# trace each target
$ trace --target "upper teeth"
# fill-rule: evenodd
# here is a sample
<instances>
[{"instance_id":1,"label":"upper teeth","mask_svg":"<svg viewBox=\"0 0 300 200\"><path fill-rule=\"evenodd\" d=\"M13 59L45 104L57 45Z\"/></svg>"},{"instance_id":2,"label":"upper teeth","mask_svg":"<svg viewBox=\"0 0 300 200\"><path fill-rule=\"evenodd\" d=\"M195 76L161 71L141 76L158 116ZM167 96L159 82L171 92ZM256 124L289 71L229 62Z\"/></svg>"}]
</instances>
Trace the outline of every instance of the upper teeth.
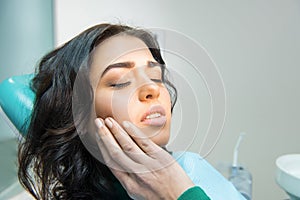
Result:
<instances>
[{"instance_id":1,"label":"upper teeth","mask_svg":"<svg viewBox=\"0 0 300 200\"><path fill-rule=\"evenodd\" d=\"M145 118L147 119L150 119L159 117L162 115L159 113L154 113L149 115Z\"/></svg>"}]
</instances>

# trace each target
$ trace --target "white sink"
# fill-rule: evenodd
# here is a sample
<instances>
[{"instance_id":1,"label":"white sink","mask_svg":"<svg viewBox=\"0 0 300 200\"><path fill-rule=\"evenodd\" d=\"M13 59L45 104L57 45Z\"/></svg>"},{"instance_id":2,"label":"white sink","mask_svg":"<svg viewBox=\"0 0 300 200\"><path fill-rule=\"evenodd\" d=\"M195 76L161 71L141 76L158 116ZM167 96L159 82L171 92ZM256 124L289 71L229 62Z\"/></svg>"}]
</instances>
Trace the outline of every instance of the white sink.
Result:
<instances>
[{"instance_id":1,"label":"white sink","mask_svg":"<svg viewBox=\"0 0 300 200\"><path fill-rule=\"evenodd\" d=\"M284 155L277 158L276 163L277 168L276 171L276 180L282 189L284 189L291 198L291 200L300 200L300 154L290 154L288 155Z\"/></svg>"}]
</instances>

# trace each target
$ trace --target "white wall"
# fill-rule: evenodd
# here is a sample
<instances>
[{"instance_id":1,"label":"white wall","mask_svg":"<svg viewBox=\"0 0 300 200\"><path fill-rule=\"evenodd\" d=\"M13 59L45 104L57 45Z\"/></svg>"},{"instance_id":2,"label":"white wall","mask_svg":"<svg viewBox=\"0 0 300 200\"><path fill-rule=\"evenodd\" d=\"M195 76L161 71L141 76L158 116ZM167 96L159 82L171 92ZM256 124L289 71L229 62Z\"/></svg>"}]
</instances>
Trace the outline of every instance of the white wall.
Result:
<instances>
[{"instance_id":1,"label":"white wall","mask_svg":"<svg viewBox=\"0 0 300 200\"><path fill-rule=\"evenodd\" d=\"M1 29L0 34L0 82L12 76L33 73L34 68L41 56L53 48L54 44L53 37L53 9L51 0L44 1L36 0L0 0L0 25ZM17 135L17 131L1 109L0 107L0 156L1 160L0 169L0 199L8 199L13 195L21 191L21 187L18 182L17 171L17 146L18 142L15 139ZM11 91L7 91L4 95L2 93L0 97L11 95Z\"/></svg>"},{"instance_id":2,"label":"white wall","mask_svg":"<svg viewBox=\"0 0 300 200\"><path fill-rule=\"evenodd\" d=\"M216 165L220 162L232 162L232 151L240 131L246 131L247 135L242 143L240 151L240 162L251 170L254 180L253 199L258 200L288 198L275 182L275 159L282 154L291 153L300 153L299 140L300 100L299 79L300 69L300 28L299 24L300 16L300 2L296 0L268 0L264 1L256 0L203 1L193 0L187 1L157 0L147 1L133 0L129 1L115 0L106 1L92 0L81 1L77 0L57 0L55 4L56 18L55 22L56 30L56 45L62 44L91 25L103 22L121 22L126 24L144 27L158 27L177 30L194 39L205 47L217 65L222 76L225 85L227 98L227 113L225 125L220 140L207 158L212 164ZM194 143L190 149L197 151L200 143Z\"/></svg>"},{"instance_id":3,"label":"white wall","mask_svg":"<svg viewBox=\"0 0 300 200\"><path fill-rule=\"evenodd\" d=\"M0 82L12 76L33 73L34 68L41 56L42 56L53 48L54 43L53 38L53 31L52 0L43 1L35 0L2 0L0 3L0 23L1 29L0 36ZM4 140L14 138L16 134L11 129L12 123L9 127L9 122L4 113L0 109L0 140Z\"/></svg>"}]
</instances>

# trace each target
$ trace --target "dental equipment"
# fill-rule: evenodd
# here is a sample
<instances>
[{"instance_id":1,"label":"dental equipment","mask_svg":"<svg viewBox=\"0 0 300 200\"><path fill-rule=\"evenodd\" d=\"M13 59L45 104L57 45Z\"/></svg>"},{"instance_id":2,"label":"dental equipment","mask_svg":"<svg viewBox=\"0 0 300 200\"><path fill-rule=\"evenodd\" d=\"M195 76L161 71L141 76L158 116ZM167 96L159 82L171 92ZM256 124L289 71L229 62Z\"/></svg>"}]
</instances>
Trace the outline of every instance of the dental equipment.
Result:
<instances>
[{"instance_id":1,"label":"dental equipment","mask_svg":"<svg viewBox=\"0 0 300 200\"><path fill-rule=\"evenodd\" d=\"M240 133L240 134L234 149L233 158L233 162L231 168L231 173L228 179L236 188L247 200L251 200L252 198L252 176L250 172L248 171L243 167L239 165L238 164L238 154L239 148L241 141L246 134L244 132Z\"/></svg>"}]
</instances>

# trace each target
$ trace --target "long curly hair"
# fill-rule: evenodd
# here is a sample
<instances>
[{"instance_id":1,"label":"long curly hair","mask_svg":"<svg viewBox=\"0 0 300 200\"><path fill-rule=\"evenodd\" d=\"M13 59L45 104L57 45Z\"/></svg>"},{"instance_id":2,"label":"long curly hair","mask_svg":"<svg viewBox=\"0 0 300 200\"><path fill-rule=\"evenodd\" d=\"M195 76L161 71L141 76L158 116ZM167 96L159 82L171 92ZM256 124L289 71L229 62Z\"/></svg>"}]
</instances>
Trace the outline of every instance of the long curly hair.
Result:
<instances>
[{"instance_id":1,"label":"long curly hair","mask_svg":"<svg viewBox=\"0 0 300 200\"><path fill-rule=\"evenodd\" d=\"M141 39L149 48L155 60L161 64L165 64L162 58L158 44L153 35L147 31L122 25L106 24L101 24L92 27L83 32L62 46L50 52L42 58L37 68L31 84L31 89L35 92L36 96L28 130L25 135L19 146L18 158L19 164L18 176L21 184L28 191L37 199L105 199L120 199L120 190L116 189L116 179L112 174L109 168L93 157L83 144L78 134L75 124L75 120L72 113L72 99L74 83L81 66L85 59L89 57L96 46L105 40L117 34L124 33ZM176 101L177 95L176 88L164 77L164 81L170 93L172 101L172 110ZM93 93L88 91L89 95L88 102L92 105Z\"/></svg>"}]
</instances>

